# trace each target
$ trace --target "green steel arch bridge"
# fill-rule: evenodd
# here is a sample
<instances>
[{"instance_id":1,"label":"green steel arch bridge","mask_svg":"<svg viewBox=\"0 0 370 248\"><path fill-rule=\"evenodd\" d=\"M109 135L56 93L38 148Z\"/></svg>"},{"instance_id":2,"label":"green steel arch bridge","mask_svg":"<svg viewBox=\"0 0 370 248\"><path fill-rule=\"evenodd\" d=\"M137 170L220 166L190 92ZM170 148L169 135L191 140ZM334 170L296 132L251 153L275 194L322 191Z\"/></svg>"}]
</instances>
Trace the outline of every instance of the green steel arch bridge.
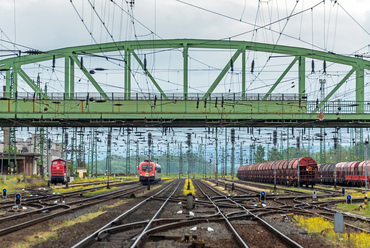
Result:
<instances>
[{"instance_id":1,"label":"green steel arch bridge","mask_svg":"<svg viewBox=\"0 0 370 248\"><path fill-rule=\"evenodd\" d=\"M179 39L173 40L152 40L130 41L71 47L43 52L39 51L32 51L27 55L0 60L0 72L5 72L6 84L4 95L0 100L0 126L115 126L170 126L174 127L187 126L278 126L323 127L366 127L370 121L370 102L365 102L365 70L370 70L370 61L357 57L346 56L303 48L287 46L240 41ZM183 91L181 95L169 94L164 91L139 57L137 50L176 49L182 51L182 77ZM246 84L246 51L257 51L291 57L290 63L267 92L263 94L252 95L248 94ZM233 54L204 94L188 93L189 75L189 54L192 49L201 49L232 50ZM308 101L306 94L306 62L307 58L348 66L349 70L336 86L319 101ZM105 92L94 77L94 72L87 69L83 62L82 56L99 56L99 54L119 51L124 58L124 92L112 94ZM64 59L64 91L59 94L46 93L31 78L23 68L28 65L48 61L54 65L56 59ZM140 97L131 91L131 67L132 59L136 61L159 92ZM241 93L213 93L216 88L237 60L242 66ZM273 94L275 89L295 64L298 64L298 92L295 97ZM355 76L355 101L330 101L331 97L351 76ZM75 94L75 73L79 69L98 92L98 96ZM34 91L21 94L18 90L19 76Z\"/></svg>"}]
</instances>

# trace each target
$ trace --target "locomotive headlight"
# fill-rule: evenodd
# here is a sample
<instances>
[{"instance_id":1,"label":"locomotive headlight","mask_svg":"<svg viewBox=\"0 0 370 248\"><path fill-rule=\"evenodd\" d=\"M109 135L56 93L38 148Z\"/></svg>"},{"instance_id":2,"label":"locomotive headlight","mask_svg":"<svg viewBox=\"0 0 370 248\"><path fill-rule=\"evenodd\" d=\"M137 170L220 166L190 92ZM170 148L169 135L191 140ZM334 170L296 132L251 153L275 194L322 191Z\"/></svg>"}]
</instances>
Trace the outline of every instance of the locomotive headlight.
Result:
<instances>
[{"instance_id":1,"label":"locomotive headlight","mask_svg":"<svg viewBox=\"0 0 370 248\"><path fill-rule=\"evenodd\" d=\"M140 176L142 176L142 173L140 173Z\"/></svg>"}]
</instances>

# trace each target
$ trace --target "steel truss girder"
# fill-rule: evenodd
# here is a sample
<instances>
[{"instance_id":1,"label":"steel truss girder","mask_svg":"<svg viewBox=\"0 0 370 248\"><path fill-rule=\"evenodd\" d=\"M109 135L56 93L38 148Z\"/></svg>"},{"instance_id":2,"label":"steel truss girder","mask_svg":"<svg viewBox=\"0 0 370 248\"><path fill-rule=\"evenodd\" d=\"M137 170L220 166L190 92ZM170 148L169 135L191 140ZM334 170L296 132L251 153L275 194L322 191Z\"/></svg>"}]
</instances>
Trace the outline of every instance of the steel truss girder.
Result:
<instances>
[{"instance_id":1,"label":"steel truss girder","mask_svg":"<svg viewBox=\"0 0 370 248\"><path fill-rule=\"evenodd\" d=\"M136 55L135 50L155 49L182 49L183 55L183 68L184 100L187 100L188 72L188 54L191 49L226 49L236 51L207 91L202 98L203 100L209 97L227 72L231 66L231 61L235 61L242 52L242 71L243 75L242 82L242 99L245 99L245 50L265 52L296 57L291 64L265 96L267 97L290 69L297 59L299 61L298 84L298 88L300 99L302 99L305 93L305 59L310 58L350 66L356 71L356 113L360 114L364 113L364 70L370 70L370 62L361 58L357 58L303 48L295 47L242 41L216 40L174 39L176 40L151 40L129 41L91 45L71 47L53 50L41 53L0 60L0 70L6 70L6 97L11 99L10 92L10 70L13 70L14 83L15 91L17 88L17 73L38 93L40 89L35 88L27 74L20 69L24 65L51 60L65 58L65 91L66 99L73 99L74 87L74 64L76 63L105 100L110 100L88 71L83 67L77 57L120 50L125 51L125 99L129 101L131 92L131 55L133 55L141 66L142 66ZM163 90L152 80L163 96Z\"/></svg>"}]
</instances>

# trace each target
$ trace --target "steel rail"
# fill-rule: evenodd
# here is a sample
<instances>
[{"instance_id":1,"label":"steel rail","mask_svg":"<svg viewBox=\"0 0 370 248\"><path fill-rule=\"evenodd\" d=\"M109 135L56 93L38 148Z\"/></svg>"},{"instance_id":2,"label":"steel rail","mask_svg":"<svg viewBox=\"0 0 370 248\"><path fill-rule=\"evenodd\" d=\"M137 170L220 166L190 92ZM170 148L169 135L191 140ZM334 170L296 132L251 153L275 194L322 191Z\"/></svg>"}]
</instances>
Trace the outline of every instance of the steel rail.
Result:
<instances>
[{"instance_id":1,"label":"steel rail","mask_svg":"<svg viewBox=\"0 0 370 248\"><path fill-rule=\"evenodd\" d=\"M239 207L246 211L247 213L251 215L256 219L264 226L272 232L280 239L286 244L290 247L301 248L303 248L303 246L302 246L282 233L278 230L269 224L264 220L255 214L254 214L247 209L242 205L236 202L232 199L230 197L224 196L227 199L235 204ZM210 187L206 184L202 182L203 184L211 190L220 195L223 195L212 188Z\"/></svg>"},{"instance_id":2,"label":"steel rail","mask_svg":"<svg viewBox=\"0 0 370 248\"><path fill-rule=\"evenodd\" d=\"M165 201L151 219L141 233L136 239L134 243L130 246L131 248L136 247L141 240L141 239L145 234L145 233L155 219L162 210L169 200L174 194L178 189L180 184L180 181L175 189L171 194Z\"/></svg>"},{"instance_id":3,"label":"steel rail","mask_svg":"<svg viewBox=\"0 0 370 248\"><path fill-rule=\"evenodd\" d=\"M49 200L60 199L58 198L64 197L64 198L72 196L86 192L103 188L106 188L106 186L101 186L97 187L86 189L69 192L63 194L53 195L45 195L41 196L29 197L22 198L22 205L27 205L27 204L36 202L39 203L41 199L42 200L44 199ZM10 200L7 200L3 202L0 202L0 209L8 208L14 206L14 200L8 201ZM123 185L123 186L135 184L138 184L138 182L131 182L127 183L120 183L112 185L114 186L119 186ZM11 198L8 194L8 198L10 199ZM15 194L10 194L14 195L15 198Z\"/></svg>"},{"instance_id":4,"label":"steel rail","mask_svg":"<svg viewBox=\"0 0 370 248\"><path fill-rule=\"evenodd\" d=\"M109 196L114 195L123 191L125 191L133 189L140 187L140 185L135 185L129 187L107 193L103 195L94 196L89 198L84 199L71 202L68 203L68 205L66 204L50 205L52 206L44 207L42 208L17 215L13 215L0 218L0 222L6 221L14 219L17 219L42 212L46 210L54 210L60 208L64 208L64 206L69 206L74 205L85 202ZM101 200L99 201L105 201L110 199L113 197L108 197ZM126 192L123 194L127 194ZM62 197L64 196L59 196Z\"/></svg>"},{"instance_id":5,"label":"steel rail","mask_svg":"<svg viewBox=\"0 0 370 248\"><path fill-rule=\"evenodd\" d=\"M237 242L244 247L249 248L249 247L242 238L231 223L228 219L222 212L219 207L215 203L201 188L197 183L197 182L194 181L194 182L200 190L204 196L206 196L208 199L214 206L218 211L218 212L224 219L232 231L234 235L237 239ZM216 192L217 194L221 194L215 191L213 192Z\"/></svg>"},{"instance_id":6,"label":"steel rail","mask_svg":"<svg viewBox=\"0 0 370 248\"><path fill-rule=\"evenodd\" d=\"M145 199L139 203L123 213L117 217L113 220L109 222L102 227L97 230L74 245L74 246L70 247L73 248L83 247L86 245L92 240L96 237L98 236L98 235L101 231L106 229L113 224L116 223L122 219L128 214L146 202L150 200L157 195L158 195L168 188L174 184L174 180L173 182L170 182L169 185L168 185L158 192L152 196L149 197Z\"/></svg>"},{"instance_id":7,"label":"steel rail","mask_svg":"<svg viewBox=\"0 0 370 248\"><path fill-rule=\"evenodd\" d=\"M130 190L132 191L122 193L118 195L111 196L107 198L89 203L83 204L79 206L73 208L69 205L59 205L61 206L69 208L68 209L61 212L56 213L52 214L32 220L14 225L0 230L0 236L2 236L21 229L28 227L32 225L37 224L42 222L67 213L93 205L112 199L123 196L129 194L130 194L135 191L134 190ZM89 199L91 198L87 199L85 200L91 200ZM118 193L120 192L115 192Z\"/></svg>"},{"instance_id":8,"label":"steel rail","mask_svg":"<svg viewBox=\"0 0 370 248\"><path fill-rule=\"evenodd\" d=\"M151 232L158 230L157 228L161 228L166 225L172 224L176 225L177 224L183 225L189 223L189 225L193 223L195 222L193 221L199 222L203 221L207 222L207 221L211 220L215 221L220 219L219 214L212 214L214 215L209 215L200 217L186 218L166 218L156 219L152 221L155 222L169 222L171 223L161 225L146 231L145 234L149 234ZM140 221L121 225L108 228L102 231L98 234L97 240L101 240L107 237L109 234L121 232L129 229L130 230L136 227L142 227L149 222L146 220L144 221ZM160 229L161 231L164 229ZM175 222L177 223L172 223Z\"/></svg>"}]
</instances>

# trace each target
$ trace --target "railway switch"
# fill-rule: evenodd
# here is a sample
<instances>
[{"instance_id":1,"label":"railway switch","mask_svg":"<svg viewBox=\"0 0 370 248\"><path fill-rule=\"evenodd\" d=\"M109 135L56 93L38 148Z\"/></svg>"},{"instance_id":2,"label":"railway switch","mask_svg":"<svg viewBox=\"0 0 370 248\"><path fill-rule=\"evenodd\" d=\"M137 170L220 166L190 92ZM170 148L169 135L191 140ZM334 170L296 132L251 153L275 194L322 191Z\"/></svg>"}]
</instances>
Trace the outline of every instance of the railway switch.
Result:
<instances>
[{"instance_id":1,"label":"railway switch","mask_svg":"<svg viewBox=\"0 0 370 248\"><path fill-rule=\"evenodd\" d=\"M347 195L346 200L347 205L348 204L352 204L352 202L351 195Z\"/></svg>"},{"instance_id":2,"label":"railway switch","mask_svg":"<svg viewBox=\"0 0 370 248\"><path fill-rule=\"evenodd\" d=\"M2 194L3 199L6 199L7 195L7 191L4 187Z\"/></svg>"},{"instance_id":3,"label":"railway switch","mask_svg":"<svg viewBox=\"0 0 370 248\"><path fill-rule=\"evenodd\" d=\"M342 188L342 196L345 196L345 188Z\"/></svg>"},{"instance_id":4,"label":"railway switch","mask_svg":"<svg viewBox=\"0 0 370 248\"><path fill-rule=\"evenodd\" d=\"M263 205L266 200L266 194L263 190L260 194L260 200Z\"/></svg>"},{"instance_id":5,"label":"railway switch","mask_svg":"<svg viewBox=\"0 0 370 248\"><path fill-rule=\"evenodd\" d=\"M18 194L16 194L15 200L15 204L18 206L22 205L21 204L21 196L18 192Z\"/></svg>"}]
</instances>

